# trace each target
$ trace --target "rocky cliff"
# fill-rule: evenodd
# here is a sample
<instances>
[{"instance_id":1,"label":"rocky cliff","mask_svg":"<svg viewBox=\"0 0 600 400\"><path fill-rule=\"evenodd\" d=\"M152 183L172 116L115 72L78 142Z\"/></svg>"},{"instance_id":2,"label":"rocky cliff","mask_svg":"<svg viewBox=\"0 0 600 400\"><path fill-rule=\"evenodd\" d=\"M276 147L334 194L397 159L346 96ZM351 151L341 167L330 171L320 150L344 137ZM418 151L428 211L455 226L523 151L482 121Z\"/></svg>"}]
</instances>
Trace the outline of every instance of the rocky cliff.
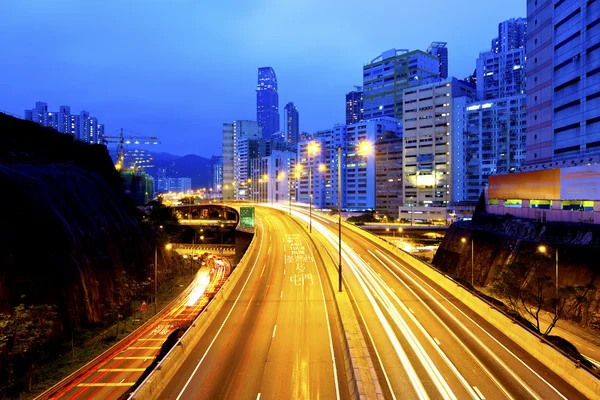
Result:
<instances>
[{"instance_id":1,"label":"rocky cliff","mask_svg":"<svg viewBox=\"0 0 600 400\"><path fill-rule=\"evenodd\" d=\"M449 228L433 260L434 265L448 274L462 279L467 282L471 282L471 251L473 243L474 281L476 286L485 287L491 284L500 266L517 262L528 263L528 256L536 252L539 245L545 245L551 253L546 264L546 275L553 277L555 273L555 250L558 246L559 262L559 285L569 286L593 284L596 288L596 293L592 301L586 305L578 317L580 324L600 330L600 260L600 226L588 224L554 223L543 223L506 216L497 216L478 211L474 216L472 221L454 223Z\"/></svg>"},{"instance_id":2,"label":"rocky cliff","mask_svg":"<svg viewBox=\"0 0 600 400\"><path fill-rule=\"evenodd\" d=\"M70 317L79 324L100 322L105 312L119 300L115 298L124 276L143 276L153 249L148 233L143 233L138 212L122 192L120 179L104 146L87 144L75 141L71 137L35 124L0 114L0 185L2 192L0 199L0 263L2 267L0 281L0 311L7 312L21 302L56 305L63 323Z\"/></svg>"}]
</instances>

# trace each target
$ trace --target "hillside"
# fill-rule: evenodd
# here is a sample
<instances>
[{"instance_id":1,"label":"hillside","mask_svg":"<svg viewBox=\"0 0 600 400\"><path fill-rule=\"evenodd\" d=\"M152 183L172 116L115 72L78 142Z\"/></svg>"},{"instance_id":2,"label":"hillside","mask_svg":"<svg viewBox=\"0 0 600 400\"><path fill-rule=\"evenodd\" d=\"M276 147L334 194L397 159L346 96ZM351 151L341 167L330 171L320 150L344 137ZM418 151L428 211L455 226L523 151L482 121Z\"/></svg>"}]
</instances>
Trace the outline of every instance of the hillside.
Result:
<instances>
[{"instance_id":1,"label":"hillside","mask_svg":"<svg viewBox=\"0 0 600 400\"><path fill-rule=\"evenodd\" d=\"M157 153L154 157L154 163L155 167L146 169L146 172L156 178L159 171L163 170L165 175L173 178L182 177L190 177L192 180L192 188L197 189L203 187L208 187L212 185L212 165L210 159L193 154L186 155L182 157L162 152L164 153Z\"/></svg>"}]
</instances>

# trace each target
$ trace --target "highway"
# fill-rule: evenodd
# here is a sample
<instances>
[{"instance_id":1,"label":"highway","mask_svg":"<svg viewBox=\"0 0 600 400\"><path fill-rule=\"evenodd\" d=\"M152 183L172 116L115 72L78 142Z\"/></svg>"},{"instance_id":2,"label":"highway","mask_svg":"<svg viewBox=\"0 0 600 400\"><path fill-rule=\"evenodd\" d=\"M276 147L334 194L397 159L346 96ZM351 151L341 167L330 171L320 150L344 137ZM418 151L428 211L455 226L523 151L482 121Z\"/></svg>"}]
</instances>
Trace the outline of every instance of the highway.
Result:
<instances>
[{"instance_id":1,"label":"highway","mask_svg":"<svg viewBox=\"0 0 600 400\"><path fill-rule=\"evenodd\" d=\"M280 211L257 207L257 226L255 240L259 241L258 251L249 255L247 266L227 300L192 352L160 395L158 399L221 399L226 398L253 399L348 399L349 395L342 363L335 361L343 359L339 336L335 323L335 307L330 285L323 271L323 267L303 229Z\"/></svg>"},{"instance_id":2,"label":"highway","mask_svg":"<svg viewBox=\"0 0 600 400\"><path fill-rule=\"evenodd\" d=\"M230 266L221 260L216 260L212 275L207 268L201 268L190 285L156 317L86 366L81 374L69 377L37 398L42 399L83 399L87 400L96 399L118 399L130 389L153 362L166 338L178 327L191 323L208 302L205 292L214 292L229 272Z\"/></svg>"},{"instance_id":3,"label":"highway","mask_svg":"<svg viewBox=\"0 0 600 400\"><path fill-rule=\"evenodd\" d=\"M348 228L343 228L342 236L343 250L344 288L349 292L356 311L386 398L399 399L494 399L498 398L521 399L576 399L585 397L516 344L429 279L413 266L401 261L391 253L366 237ZM337 265L338 251L338 220L313 213L313 236L322 238L321 253L328 256L332 264ZM293 212L308 225L308 218L305 209Z\"/></svg>"}]
</instances>

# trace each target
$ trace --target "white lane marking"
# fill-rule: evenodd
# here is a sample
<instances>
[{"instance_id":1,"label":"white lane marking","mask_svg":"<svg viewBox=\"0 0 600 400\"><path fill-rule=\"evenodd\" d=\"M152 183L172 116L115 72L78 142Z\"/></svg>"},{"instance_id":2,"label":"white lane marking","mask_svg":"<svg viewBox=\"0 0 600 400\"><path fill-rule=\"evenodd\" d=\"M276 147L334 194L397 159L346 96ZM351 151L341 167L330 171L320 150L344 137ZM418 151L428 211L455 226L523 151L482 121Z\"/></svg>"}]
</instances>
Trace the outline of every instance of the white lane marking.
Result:
<instances>
[{"instance_id":1,"label":"white lane marking","mask_svg":"<svg viewBox=\"0 0 600 400\"><path fill-rule=\"evenodd\" d=\"M284 271L284 277L286 273L286 272L285 268Z\"/></svg>"},{"instance_id":2,"label":"white lane marking","mask_svg":"<svg viewBox=\"0 0 600 400\"><path fill-rule=\"evenodd\" d=\"M274 328L272 335L272 338L274 338L276 333L277 325L275 325Z\"/></svg>"},{"instance_id":3,"label":"white lane marking","mask_svg":"<svg viewBox=\"0 0 600 400\"><path fill-rule=\"evenodd\" d=\"M308 240L304 238L311 255L312 259L315 260L315 269L316 269L322 296L325 315L328 331L331 358L332 360L333 373L335 380L336 399L340 400L340 392L334 351L333 346L333 342L326 301L325 302L325 298L323 286L319 269L316 263L316 259L313 252Z\"/></svg>"},{"instance_id":4,"label":"white lane marking","mask_svg":"<svg viewBox=\"0 0 600 400\"><path fill-rule=\"evenodd\" d=\"M485 400L485 398L480 390L475 386L473 386L474 391L475 391L481 400Z\"/></svg>"},{"instance_id":5,"label":"white lane marking","mask_svg":"<svg viewBox=\"0 0 600 400\"><path fill-rule=\"evenodd\" d=\"M284 297L283 296L283 291L281 291L280 298Z\"/></svg>"},{"instance_id":6,"label":"white lane marking","mask_svg":"<svg viewBox=\"0 0 600 400\"><path fill-rule=\"evenodd\" d=\"M261 234L261 242L257 256L251 269L235 301L230 310L226 316L219 329L212 340L202 357L195 368L190 375L184 386L179 394L175 399L178 400L182 398L183 394L189 385L197 371L220 334L224 326L228 320L239 300L255 268L257 263L260 258L260 254L263 247L264 238Z\"/></svg>"},{"instance_id":7,"label":"white lane marking","mask_svg":"<svg viewBox=\"0 0 600 400\"><path fill-rule=\"evenodd\" d=\"M408 308L409 312L413 314L414 315L415 314L413 310L410 308Z\"/></svg>"},{"instance_id":8,"label":"white lane marking","mask_svg":"<svg viewBox=\"0 0 600 400\"><path fill-rule=\"evenodd\" d=\"M441 346L441 343L438 339L434 337L434 340L438 346Z\"/></svg>"},{"instance_id":9,"label":"white lane marking","mask_svg":"<svg viewBox=\"0 0 600 400\"><path fill-rule=\"evenodd\" d=\"M404 265L402 270L399 263L395 262L378 250L376 251L408 279L421 288L424 292L430 298L458 325L484 350L528 392L536 399L541 399L506 363L499 358L499 356L486 345L453 314L443 305L422 285L416 282L412 277L408 275L408 272L427 286L440 297L443 298L466 318L479 328L506 351L519 361L564 399L567 400L562 394L534 371L493 336L463 312L447 298ZM415 294L420 302L431 310L432 313L455 339L463 347L488 375L500 389L504 392L507 397L511 397L506 389L466 346L423 300ZM396 278L414 293L399 277Z\"/></svg>"},{"instance_id":10,"label":"white lane marking","mask_svg":"<svg viewBox=\"0 0 600 400\"><path fill-rule=\"evenodd\" d=\"M261 393L258 393L256 400L259 400L261 396Z\"/></svg>"}]
</instances>

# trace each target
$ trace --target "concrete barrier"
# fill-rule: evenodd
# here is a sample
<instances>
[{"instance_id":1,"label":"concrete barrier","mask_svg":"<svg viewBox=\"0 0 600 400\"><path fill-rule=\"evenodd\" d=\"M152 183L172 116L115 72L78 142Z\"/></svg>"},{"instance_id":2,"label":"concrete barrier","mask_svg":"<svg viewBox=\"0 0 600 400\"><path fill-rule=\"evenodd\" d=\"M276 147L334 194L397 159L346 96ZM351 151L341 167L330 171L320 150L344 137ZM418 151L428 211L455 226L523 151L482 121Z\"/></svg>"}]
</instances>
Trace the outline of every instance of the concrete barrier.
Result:
<instances>
[{"instance_id":1,"label":"concrete barrier","mask_svg":"<svg viewBox=\"0 0 600 400\"><path fill-rule=\"evenodd\" d=\"M384 240L348 223L344 223L344 226L369 239L394 254L401 260L409 264L459 300L541 362L547 367L590 399L600 399L600 380L556 349L543 341L543 337L536 335L511 319L500 311L430 265L416 258Z\"/></svg>"},{"instance_id":2,"label":"concrete barrier","mask_svg":"<svg viewBox=\"0 0 600 400\"><path fill-rule=\"evenodd\" d=\"M192 325L147 378L129 397L129 399L149 399L158 398L197 344L212 322L229 296L231 292L238 282L247 266L250 257L254 251L257 245L257 235L255 234L246 252L234 270L213 298L192 324Z\"/></svg>"}]
</instances>

